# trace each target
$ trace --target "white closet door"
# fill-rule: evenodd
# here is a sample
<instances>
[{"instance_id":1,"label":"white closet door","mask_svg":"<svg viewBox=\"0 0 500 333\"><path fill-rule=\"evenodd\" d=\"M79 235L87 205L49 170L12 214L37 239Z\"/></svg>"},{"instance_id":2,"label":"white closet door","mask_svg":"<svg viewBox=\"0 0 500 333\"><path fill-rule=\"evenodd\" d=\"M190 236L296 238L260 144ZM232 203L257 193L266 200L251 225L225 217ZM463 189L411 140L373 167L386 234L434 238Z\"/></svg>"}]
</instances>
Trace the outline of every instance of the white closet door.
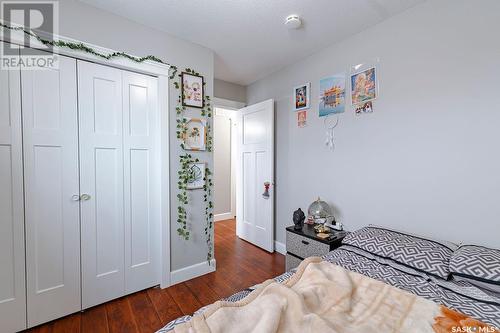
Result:
<instances>
[{"instance_id":1,"label":"white closet door","mask_svg":"<svg viewBox=\"0 0 500 333\"><path fill-rule=\"evenodd\" d=\"M160 233L159 222L160 218L159 209L159 177L158 172L159 158L156 147L158 122L157 109L157 79L149 76L122 71L123 85L124 163L125 211L125 293L132 293L159 284L159 255Z\"/></svg>"},{"instance_id":2,"label":"white closet door","mask_svg":"<svg viewBox=\"0 0 500 333\"><path fill-rule=\"evenodd\" d=\"M76 63L74 59L60 56L59 70L22 70L23 129L24 143L26 235L27 284L27 298L28 326L30 327L81 310L80 275L80 239L79 204L74 197L79 193L78 172L78 136Z\"/></svg>"},{"instance_id":3,"label":"white closet door","mask_svg":"<svg viewBox=\"0 0 500 333\"><path fill-rule=\"evenodd\" d=\"M0 332L16 332L26 328L25 270L23 185L22 146L20 76L20 71L10 70L12 71L0 70L0 202Z\"/></svg>"},{"instance_id":4,"label":"white closet door","mask_svg":"<svg viewBox=\"0 0 500 333\"><path fill-rule=\"evenodd\" d=\"M80 182L82 198L81 204L82 260L82 307L87 308L105 302L123 295L125 290L124 271L124 212L123 134L122 89L121 70L82 61L78 61L78 76L80 131Z\"/></svg>"}]
</instances>

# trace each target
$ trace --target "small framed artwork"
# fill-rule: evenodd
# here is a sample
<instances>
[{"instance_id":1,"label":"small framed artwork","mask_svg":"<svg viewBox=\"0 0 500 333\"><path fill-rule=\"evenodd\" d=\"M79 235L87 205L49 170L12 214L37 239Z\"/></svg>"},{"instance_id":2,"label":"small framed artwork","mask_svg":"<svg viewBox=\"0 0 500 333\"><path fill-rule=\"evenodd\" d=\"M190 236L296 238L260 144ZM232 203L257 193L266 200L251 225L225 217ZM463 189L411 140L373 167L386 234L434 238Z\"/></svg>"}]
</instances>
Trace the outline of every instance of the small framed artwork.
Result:
<instances>
[{"instance_id":1,"label":"small framed artwork","mask_svg":"<svg viewBox=\"0 0 500 333\"><path fill-rule=\"evenodd\" d=\"M297 126L300 128L306 127L307 123L307 110L303 110L298 112L297 113Z\"/></svg>"},{"instance_id":2,"label":"small framed artwork","mask_svg":"<svg viewBox=\"0 0 500 333\"><path fill-rule=\"evenodd\" d=\"M355 110L355 114L358 115L362 114L363 113L373 113L373 105L372 101L370 101L356 105Z\"/></svg>"},{"instance_id":3,"label":"small framed artwork","mask_svg":"<svg viewBox=\"0 0 500 333\"><path fill-rule=\"evenodd\" d=\"M184 126L186 131L183 136L184 148L185 150L200 151L206 151L206 120L197 118L184 118L185 120Z\"/></svg>"},{"instance_id":4,"label":"small framed artwork","mask_svg":"<svg viewBox=\"0 0 500 333\"><path fill-rule=\"evenodd\" d=\"M202 162L197 162L199 163L193 163L189 165L189 169L188 170L189 174L188 181L186 188L187 190L203 189L205 184L205 173L206 163Z\"/></svg>"},{"instance_id":5,"label":"small framed artwork","mask_svg":"<svg viewBox=\"0 0 500 333\"><path fill-rule=\"evenodd\" d=\"M306 109L310 108L310 90L311 86L310 82L305 84L301 85L294 88L294 111L297 111Z\"/></svg>"},{"instance_id":6,"label":"small framed artwork","mask_svg":"<svg viewBox=\"0 0 500 333\"><path fill-rule=\"evenodd\" d=\"M375 66L367 69L360 72L355 73L351 75L351 102L353 106L368 101L377 99L377 77Z\"/></svg>"},{"instance_id":7,"label":"small framed artwork","mask_svg":"<svg viewBox=\"0 0 500 333\"><path fill-rule=\"evenodd\" d=\"M200 76L189 73L184 72L181 75L182 106L200 108L204 108L204 77Z\"/></svg>"}]
</instances>

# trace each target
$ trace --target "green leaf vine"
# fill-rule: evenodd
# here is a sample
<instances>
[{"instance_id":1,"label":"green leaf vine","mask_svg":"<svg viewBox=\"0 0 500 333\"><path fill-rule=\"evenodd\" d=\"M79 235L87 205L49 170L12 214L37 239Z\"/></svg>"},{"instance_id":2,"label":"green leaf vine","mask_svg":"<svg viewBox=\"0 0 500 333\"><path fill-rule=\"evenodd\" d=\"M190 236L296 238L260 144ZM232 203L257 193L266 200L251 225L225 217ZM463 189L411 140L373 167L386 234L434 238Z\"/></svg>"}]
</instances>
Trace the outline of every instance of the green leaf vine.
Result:
<instances>
[{"instance_id":1,"label":"green leaf vine","mask_svg":"<svg viewBox=\"0 0 500 333\"><path fill-rule=\"evenodd\" d=\"M178 192L177 222L179 226L177 230L178 234L185 240L189 240L190 236L190 232L188 226L188 207L190 199L188 193L187 185L194 177L190 167L193 163L197 163L201 160L188 153L184 153L179 156L180 168L178 172ZM209 263L212 258L213 248L213 212L212 191L213 183L211 170L206 165L203 191L204 189L205 221L205 232L207 247L207 260ZM181 150L185 148L183 140L187 133L187 121L184 114L187 109L182 103L184 97L182 93L180 80L182 76L179 74L173 84L175 89L179 90L176 109L176 136L180 143ZM202 117L212 118L213 113L210 96L206 95L204 98L204 105L200 112ZM213 142L210 121L207 121L206 128L206 151L212 152ZM185 68L185 72L195 75L200 75L199 73L189 68Z\"/></svg>"}]
</instances>

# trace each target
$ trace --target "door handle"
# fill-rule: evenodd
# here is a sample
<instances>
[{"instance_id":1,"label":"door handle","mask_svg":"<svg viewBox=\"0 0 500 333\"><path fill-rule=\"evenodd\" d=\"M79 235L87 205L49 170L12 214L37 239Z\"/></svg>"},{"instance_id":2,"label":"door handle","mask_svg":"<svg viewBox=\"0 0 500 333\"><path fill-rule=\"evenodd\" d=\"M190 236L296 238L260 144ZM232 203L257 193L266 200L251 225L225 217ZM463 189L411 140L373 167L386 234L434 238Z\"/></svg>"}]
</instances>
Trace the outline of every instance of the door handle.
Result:
<instances>
[{"instance_id":1,"label":"door handle","mask_svg":"<svg viewBox=\"0 0 500 333\"><path fill-rule=\"evenodd\" d=\"M72 195L71 200L74 201L80 201L80 196L75 194L76 195Z\"/></svg>"},{"instance_id":2,"label":"door handle","mask_svg":"<svg viewBox=\"0 0 500 333\"><path fill-rule=\"evenodd\" d=\"M80 198L81 200L86 201L90 200L91 198L91 196L87 194L82 194Z\"/></svg>"}]
</instances>

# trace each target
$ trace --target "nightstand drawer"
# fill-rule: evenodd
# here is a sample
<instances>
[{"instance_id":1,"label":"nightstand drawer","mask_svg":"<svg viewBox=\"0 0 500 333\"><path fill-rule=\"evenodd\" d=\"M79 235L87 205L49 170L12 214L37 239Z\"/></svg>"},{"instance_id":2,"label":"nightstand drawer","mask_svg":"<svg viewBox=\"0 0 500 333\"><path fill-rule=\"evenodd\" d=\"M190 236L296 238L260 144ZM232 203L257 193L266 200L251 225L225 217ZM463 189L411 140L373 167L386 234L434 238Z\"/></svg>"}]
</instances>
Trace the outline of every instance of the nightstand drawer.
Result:
<instances>
[{"instance_id":1,"label":"nightstand drawer","mask_svg":"<svg viewBox=\"0 0 500 333\"><path fill-rule=\"evenodd\" d=\"M310 238L286 231L286 245L287 251L295 255L304 259L311 256L321 256L327 254L330 250L330 245L316 241Z\"/></svg>"},{"instance_id":2,"label":"nightstand drawer","mask_svg":"<svg viewBox=\"0 0 500 333\"><path fill-rule=\"evenodd\" d=\"M299 266L302 260L302 259L299 258L289 253L287 253L286 256L286 260L285 265L286 271L288 271Z\"/></svg>"}]
</instances>

